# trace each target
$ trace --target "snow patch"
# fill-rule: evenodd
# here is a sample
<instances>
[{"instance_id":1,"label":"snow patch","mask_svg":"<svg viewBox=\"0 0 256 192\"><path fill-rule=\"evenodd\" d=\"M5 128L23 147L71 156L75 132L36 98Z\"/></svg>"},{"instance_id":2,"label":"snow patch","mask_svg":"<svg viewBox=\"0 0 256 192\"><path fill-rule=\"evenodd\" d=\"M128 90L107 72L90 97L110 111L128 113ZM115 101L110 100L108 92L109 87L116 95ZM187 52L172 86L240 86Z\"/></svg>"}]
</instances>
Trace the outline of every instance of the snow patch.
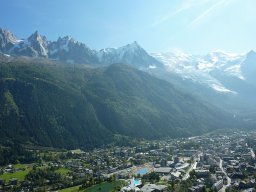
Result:
<instances>
[{"instance_id":1,"label":"snow patch","mask_svg":"<svg viewBox=\"0 0 256 192\"><path fill-rule=\"evenodd\" d=\"M5 55L3 56L10 57L10 55L6 54L2 54Z\"/></svg>"},{"instance_id":2,"label":"snow patch","mask_svg":"<svg viewBox=\"0 0 256 192\"><path fill-rule=\"evenodd\" d=\"M242 80L246 80L245 79L242 74L241 69L241 65L233 65L233 66L226 68L225 71L226 72L230 75L235 76Z\"/></svg>"},{"instance_id":3,"label":"snow patch","mask_svg":"<svg viewBox=\"0 0 256 192\"><path fill-rule=\"evenodd\" d=\"M182 77L186 79L191 79L192 81L207 85L216 91L224 93L236 93L226 88L220 81L211 75L220 73L224 75L231 76L235 76L243 80L244 78L242 75L240 67L246 55L247 54L240 54L225 52L220 50L216 50L204 56L200 55L192 55L180 52L176 53L167 53L152 53L151 55L160 61L164 64L167 71L179 74Z\"/></svg>"},{"instance_id":4,"label":"snow patch","mask_svg":"<svg viewBox=\"0 0 256 192\"><path fill-rule=\"evenodd\" d=\"M149 65L149 69L153 69L158 68L154 65Z\"/></svg>"},{"instance_id":5,"label":"snow patch","mask_svg":"<svg viewBox=\"0 0 256 192\"><path fill-rule=\"evenodd\" d=\"M217 91L219 92L228 93L236 93L228 89L221 85L216 84L212 84L212 88Z\"/></svg>"},{"instance_id":6,"label":"snow patch","mask_svg":"<svg viewBox=\"0 0 256 192\"><path fill-rule=\"evenodd\" d=\"M211 63L201 59L199 59L198 62L197 67L199 70L208 71L212 70L214 67L215 66L214 63Z\"/></svg>"}]
</instances>

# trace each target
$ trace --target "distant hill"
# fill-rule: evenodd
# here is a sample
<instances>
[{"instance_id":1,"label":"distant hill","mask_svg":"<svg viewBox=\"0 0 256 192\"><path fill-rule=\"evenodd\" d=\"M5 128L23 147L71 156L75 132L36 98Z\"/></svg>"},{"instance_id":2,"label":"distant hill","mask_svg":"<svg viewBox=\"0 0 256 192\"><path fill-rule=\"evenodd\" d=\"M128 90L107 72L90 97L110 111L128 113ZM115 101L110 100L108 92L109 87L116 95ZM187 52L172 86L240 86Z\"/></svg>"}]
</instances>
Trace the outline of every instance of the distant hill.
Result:
<instances>
[{"instance_id":1,"label":"distant hill","mask_svg":"<svg viewBox=\"0 0 256 192\"><path fill-rule=\"evenodd\" d=\"M166 137L180 137L196 135L220 128L232 127L234 123L232 117L211 105L203 102L178 89L168 82L158 79L148 74L123 64L115 64L108 67L92 69L82 65L78 67L50 62L46 60L32 60L28 58L20 58L9 61L0 61L0 142L3 144L9 140L14 140L20 143L64 148L87 147L94 147L111 142L114 134L118 134L141 138L155 139Z\"/></svg>"}]
</instances>

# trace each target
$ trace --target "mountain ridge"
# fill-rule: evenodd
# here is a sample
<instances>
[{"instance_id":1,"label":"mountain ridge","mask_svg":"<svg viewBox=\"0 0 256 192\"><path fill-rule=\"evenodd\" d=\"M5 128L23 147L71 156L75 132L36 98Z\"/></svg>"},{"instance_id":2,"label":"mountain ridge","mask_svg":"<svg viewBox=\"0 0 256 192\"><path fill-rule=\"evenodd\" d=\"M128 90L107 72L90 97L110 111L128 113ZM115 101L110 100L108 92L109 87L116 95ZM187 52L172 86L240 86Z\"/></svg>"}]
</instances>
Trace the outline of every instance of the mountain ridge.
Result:
<instances>
[{"instance_id":1,"label":"mountain ridge","mask_svg":"<svg viewBox=\"0 0 256 192\"><path fill-rule=\"evenodd\" d=\"M83 147L95 147L111 142L114 134L119 134L137 138L156 139L167 137L181 137L197 135L213 130L233 126L235 121L231 115L218 109L210 104L201 101L163 80L159 79L125 64L114 64L106 67L96 68L91 68L80 66L74 68L68 64L60 64L52 62L38 62L34 60L19 58L10 62L1 61L0 80L0 121L1 143L14 139L24 144L31 143L35 145L70 148Z\"/></svg>"},{"instance_id":2,"label":"mountain ridge","mask_svg":"<svg viewBox=\"0 0 256 192\"><path fill-rule=\"evenodd\" d=\"M60 37L55 41L48 41L46 37L41 35L36 31L30 36L24 40L18 40L9 30L1 29L0 32L0 52L16 56L43 57L48 58L52 60L57 60L68 63L73 64L92 64L109 65L113 63L126 63L138 67L143 68L147 68L151 66L156 66L160 67L162 63L158 61L147 53L136 41L130 44L117 48L108 48L97 51L89 48L86 44L77 41L73 38L69 36Z\"/></svg>"}]
</instances>

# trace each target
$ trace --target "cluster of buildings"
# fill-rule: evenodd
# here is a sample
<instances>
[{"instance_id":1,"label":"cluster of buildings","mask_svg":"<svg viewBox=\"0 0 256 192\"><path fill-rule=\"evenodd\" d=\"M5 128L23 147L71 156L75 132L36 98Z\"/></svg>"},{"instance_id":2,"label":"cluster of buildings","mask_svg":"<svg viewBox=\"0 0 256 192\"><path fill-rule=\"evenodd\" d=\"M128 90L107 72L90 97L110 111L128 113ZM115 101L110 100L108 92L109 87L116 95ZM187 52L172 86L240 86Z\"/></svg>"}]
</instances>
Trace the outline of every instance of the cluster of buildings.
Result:
<instances>
[{"instance_id":1,"label":"cluster of buildings","mask_svg":"<svg viewBox=\"0 0 256 192\"><path fill-rule=\"evenodd\" d=\"M4 167L0 168L0 175L7 174L11 174L19 171L23 171L24 170L23 168L19 168L15 167L14 166L10 164L11 165L8 165ZM12 186L16 186L18 183L18 179L16 178L11 178L7 184L4 179L0 178L0 186L5 185L6 185L7 190L8 189L10 188L11 190Z\"/></svg>"},{"instance_id":2,"label":"cluster of buildings","mask_svg":"<svg viewBox=\"0 0 256 192\"><path fill-rule=\"evenodd\" d=\"M197 192L203 191L203 188L210 188L215 191L253 191L256 186L255 180L256 168L255 154L253 149L256 149L256 136L252 133L235 132L227 135L215 135L207 137L200 137L196 138L197 142L200 143L200 150L201 152L200 157L197 161L197 165L192 173L190 178L193 182L193 186L188 190L191 192Z\"/></svg>"}]
</instances>

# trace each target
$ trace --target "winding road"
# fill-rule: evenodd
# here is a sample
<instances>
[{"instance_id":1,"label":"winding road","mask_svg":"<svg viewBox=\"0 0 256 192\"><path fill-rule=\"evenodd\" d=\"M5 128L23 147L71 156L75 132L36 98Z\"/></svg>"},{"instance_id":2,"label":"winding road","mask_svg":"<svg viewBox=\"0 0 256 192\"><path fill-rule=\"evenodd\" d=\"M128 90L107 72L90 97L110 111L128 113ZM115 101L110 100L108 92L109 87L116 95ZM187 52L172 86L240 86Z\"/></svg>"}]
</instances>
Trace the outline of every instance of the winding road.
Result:
<instances>
[{"instance_id":1,"label":"winding road","mask_svg":"<svg viewBox=\"0 0 256 192\"><path fill-rule=\"evenodd\" d=\"M218 191L221 192L225 192L226 188L231 184L231 180L228 176L226 172L223 168L223 161L224 160L220 159L220 163L219 166L220 168L227 178L227 184L226 185L222 185L224 186Z\"/></svg>"}]
</instances>

